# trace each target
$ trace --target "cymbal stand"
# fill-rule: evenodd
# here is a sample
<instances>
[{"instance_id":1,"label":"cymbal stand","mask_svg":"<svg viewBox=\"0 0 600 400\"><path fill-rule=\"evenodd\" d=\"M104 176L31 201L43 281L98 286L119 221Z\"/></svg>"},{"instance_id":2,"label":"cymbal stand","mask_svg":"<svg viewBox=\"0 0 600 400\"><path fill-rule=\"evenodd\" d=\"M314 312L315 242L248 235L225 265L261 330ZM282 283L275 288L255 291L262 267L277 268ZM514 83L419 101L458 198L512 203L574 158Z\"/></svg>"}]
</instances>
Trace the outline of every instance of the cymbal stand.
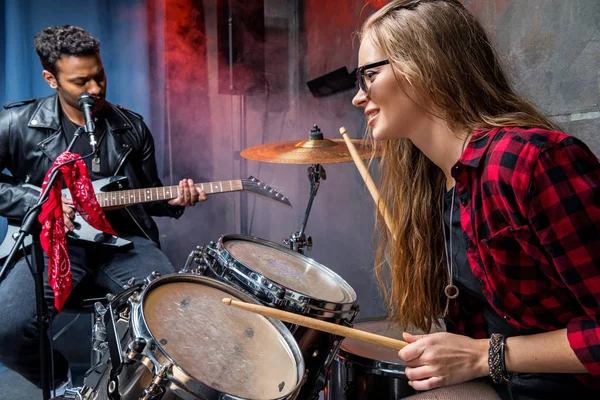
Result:
<instances>
[{"instance_id":1,"label":"cymbal stand","mask_svg":"<svg viewBox=\"0 0 600 400\"><path fill-rule=\"evenodd\" d=\"M300 254L304 254L304 248L311 252L312 248L312 238L305 235L305 230L312 206L313 201L318 191L321 180L326 180L326 172L321 164L313 164L308 167L308 176L311 186L311 190L309 199L303 220L301 226L300 231L294 232L289 239L284 239L283 243L288 246L293 250L299 252Z\"/></svg>"}]
</instances>

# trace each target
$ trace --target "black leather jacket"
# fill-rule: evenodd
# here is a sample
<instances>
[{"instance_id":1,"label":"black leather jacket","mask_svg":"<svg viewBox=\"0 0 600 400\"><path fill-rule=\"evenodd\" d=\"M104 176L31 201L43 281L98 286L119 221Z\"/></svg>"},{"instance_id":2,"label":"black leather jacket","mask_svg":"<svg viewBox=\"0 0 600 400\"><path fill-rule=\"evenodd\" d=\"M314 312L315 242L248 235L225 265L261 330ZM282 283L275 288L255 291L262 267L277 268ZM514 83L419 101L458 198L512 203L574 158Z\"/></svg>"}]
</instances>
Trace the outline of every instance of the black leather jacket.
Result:
<instances>
[{"instance_id":1,"label":"black leather jacket","mask_svg":"<svg viewBox=\"0 0 600 400\"><path fill-rule=\"evenodd\" d=\"M42 185L44 177L56 158L67 148L68 144L61 130L59 101L56 94L46 98L17 102L6 105L0 114L0 172L6 167L17 180L38 186ZM162 185L157 172L154 143L151 133L139 115L127 110L106 102L106 121L107 129L104 140L108 149L108 162L113 175L123 175L127 177L131 188L157 187ZM21 219L31 206L35 204L39 193L31 189L8 183L0 183L0 215L13 219ZM178 218L183 214L184 208L171 206L164 202L155 202L130 207L134 218L153 241L159 243L158 229L151 216L167 216Z\"/></svg>"}]
</instances>

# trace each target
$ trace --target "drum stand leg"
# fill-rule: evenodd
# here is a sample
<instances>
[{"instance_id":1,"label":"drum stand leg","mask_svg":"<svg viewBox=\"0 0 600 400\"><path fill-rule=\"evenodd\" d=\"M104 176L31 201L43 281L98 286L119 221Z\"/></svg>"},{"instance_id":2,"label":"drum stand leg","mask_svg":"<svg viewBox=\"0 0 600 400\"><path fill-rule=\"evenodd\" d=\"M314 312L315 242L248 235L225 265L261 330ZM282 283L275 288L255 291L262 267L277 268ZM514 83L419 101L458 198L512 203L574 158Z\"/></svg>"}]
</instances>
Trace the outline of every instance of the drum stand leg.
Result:
<instances>
[{"instance_id":1,"label":"drum stand leg","mask_svg":"<svg viewBox=\"0 0 600 400\"><path fill-rule=\"evenodd\" d=\"M318 191L320 185L320 181L326 179L326 172L322 165L318 164L313 164L308 167L308 177L311 184L311 190L309 199L303 220L301 226L300 231L294 232L289 239L284 239L283 243L288 246L293 250L302 254L304 254L304 248L311 252L312 248L312 238L305 235L305 230L312 206L313 201Z\"/></svg>"}]
</instances>

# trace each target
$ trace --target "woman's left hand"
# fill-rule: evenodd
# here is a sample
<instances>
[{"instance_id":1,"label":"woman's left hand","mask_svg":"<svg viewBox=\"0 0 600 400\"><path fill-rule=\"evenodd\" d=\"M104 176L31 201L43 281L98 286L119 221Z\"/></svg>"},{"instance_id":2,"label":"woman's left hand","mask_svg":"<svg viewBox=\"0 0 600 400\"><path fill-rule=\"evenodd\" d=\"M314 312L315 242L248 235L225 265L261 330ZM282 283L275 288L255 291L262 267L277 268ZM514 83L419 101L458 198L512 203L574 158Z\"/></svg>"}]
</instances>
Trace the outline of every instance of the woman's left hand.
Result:
<instances>
[{"instance_id":1,"label":"woman's left hand","mask_svg":"<svg viewBox=\"0 0 600 400\"><path fill-rule=\"evenodd\" d=\"M407 364L405 372L411 386L416 390L427 390L439 387L452 385L472 380L489 374L488 357L489 343L487 339L475 339L460 335L443 332L424 335L412 335L404 332L404 338L409 344L397 353L399 358Z\"/></svg>"}]
</instances>

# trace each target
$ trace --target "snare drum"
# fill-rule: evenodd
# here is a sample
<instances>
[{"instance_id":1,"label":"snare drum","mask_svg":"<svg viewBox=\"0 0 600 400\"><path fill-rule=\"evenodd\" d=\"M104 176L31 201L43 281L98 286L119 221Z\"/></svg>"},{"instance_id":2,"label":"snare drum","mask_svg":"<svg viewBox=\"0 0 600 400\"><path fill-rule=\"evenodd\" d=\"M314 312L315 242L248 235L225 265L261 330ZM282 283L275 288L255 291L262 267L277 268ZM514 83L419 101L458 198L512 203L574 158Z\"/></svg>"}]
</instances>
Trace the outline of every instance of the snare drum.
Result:
<instances>
[{"instance_id":1,"label":"snare drum","mask_svg":"<svg viewBox=\"0 0 600 400\"><path fill-rule=\"evenodd\" d=\"M202 248L200 273L223 280L257 298L265 305L338 324L349 324L358 312L355 292L349 284L333 271L309 258L278 244L254 237L242 235L223 235L216 244L212 243ZM322 332L293 325L288 325L302 350L307 371L306 381L301 390L299 399L316 398L325 385L327 371L342 338Z\"/></svg>"},{"instance_id":2,"label":"snare drum","mask_svg":"<svg viewBox=\"0 0 600 400\"><path fill-rule=\"evenodd\" d=\"M155 279L142 290L126 293L126 307L115 299L105 317L107 334L114 331L119 337L105 356L102 364L88 372L81 394L82 399L169 399L173 398L194 399L294 399L298 394L305 370L300 349L289 331L281 322L222 304L222 298L227 297L257 303L250 296L224 283L202 276L178 274ZM112 366L117 366L122 355L122 370L116 378L111 373ZM116 322L112 327L111 320Z\"/></svg>"},{"instance_id":3,"label":"snare drum","mask_svg":"<svg viewBox=\"0 0 600 400\"><path fill-rule=\"evenodd\" d=\"M387 348L353 339L347 338L343 341L330 369L325 394L325 400L364 400L368 399L391 400L399 399L416 393L409 385L404 371L405 365L399 359L396 350ZM384 336L402 340L402 331L398 325L390 325L388 321L383 319L376 319L367 321L354 323L354 328Z\"/></svg>"}]
</instances>

